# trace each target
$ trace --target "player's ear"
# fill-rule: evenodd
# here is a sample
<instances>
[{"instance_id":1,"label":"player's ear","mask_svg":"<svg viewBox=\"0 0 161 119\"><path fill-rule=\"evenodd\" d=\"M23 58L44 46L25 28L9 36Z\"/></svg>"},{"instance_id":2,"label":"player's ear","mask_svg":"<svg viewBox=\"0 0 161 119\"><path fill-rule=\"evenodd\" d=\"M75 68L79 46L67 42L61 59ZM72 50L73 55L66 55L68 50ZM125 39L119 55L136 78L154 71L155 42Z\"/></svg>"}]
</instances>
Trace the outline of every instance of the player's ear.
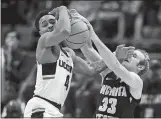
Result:
<instances>
[{"instance_id":1,"label":"player's ear","mask_svg":"<svg viewBox=\"0 0 161 119\"><path fill-rule=\"evenodd\" d=\"M139 72L140 71L142 70L146 67L143 65L138 65Z\"/></svg>"},{"instance_id":2,"label":"player's ear","mask_svg":"<svg viewBox=\"0 0 161 119\"><path fill-rule=\"evenodd\" d=\"M39 31L39 34L42 35L42 31Z\"/></svg>"}]
</instances>

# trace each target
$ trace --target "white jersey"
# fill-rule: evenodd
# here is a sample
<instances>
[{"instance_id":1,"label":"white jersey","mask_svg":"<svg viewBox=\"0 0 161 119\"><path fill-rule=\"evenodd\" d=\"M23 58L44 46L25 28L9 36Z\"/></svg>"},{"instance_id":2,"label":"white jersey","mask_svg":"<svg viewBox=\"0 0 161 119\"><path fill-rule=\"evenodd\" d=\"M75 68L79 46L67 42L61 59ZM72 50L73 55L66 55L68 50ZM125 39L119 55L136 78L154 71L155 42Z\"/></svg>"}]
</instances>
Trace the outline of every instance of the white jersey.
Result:
<instances>
[{"instance_id":1,"label":"white jersey","mask_svg":"<svg viewBox=\"0 0 161 119\"><path fill-rule=\"evenodd\" d=\"M61 104L62 107L64 103L70 88L72 74L73 68L73 61L71 57L64 49L60 50L60 54L58 59L57 62L52 63L40 64L37 61L37 77L35 89L34 94L37 95L38 95L51 101L55 102L59 104Z\"/></svg>"}]
</instances>

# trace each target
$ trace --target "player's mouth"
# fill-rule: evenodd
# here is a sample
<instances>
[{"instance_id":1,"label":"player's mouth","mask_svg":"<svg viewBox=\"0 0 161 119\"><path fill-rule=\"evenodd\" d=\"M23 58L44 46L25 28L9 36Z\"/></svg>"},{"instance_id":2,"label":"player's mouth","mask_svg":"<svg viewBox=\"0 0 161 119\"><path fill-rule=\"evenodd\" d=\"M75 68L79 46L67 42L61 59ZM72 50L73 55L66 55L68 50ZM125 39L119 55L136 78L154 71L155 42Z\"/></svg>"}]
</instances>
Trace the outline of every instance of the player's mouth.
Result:
<instances>
[{"instance_id":1,"label":"player's mouth","mask_svg":"<svg viewBox=\"0 0 161 119\"><path fill-rule=\"evenodd\" d=\"M53 25L52 27L48 28L48 32L52 32L54 29Z\"/></svg>"},{"instance_id":2,"label":"player's mouth","mask_svg":"<svg viewBox=\"0 0 161 119\"><path fill-rule=\"evenodd\" d=\"M125 62L129 62L129 60L127 59L124 60Z\"/></svg>"},{"instance_id":3,"label":"player's mouth","mask_svg":"<svg viewBox=\"0 0 161 119\"><path fill-rule=\"evenodd\" d=\"M53 28L49 29L48 28L48 32L52 32L53 30Z\"/></svg>"}]
</instances>

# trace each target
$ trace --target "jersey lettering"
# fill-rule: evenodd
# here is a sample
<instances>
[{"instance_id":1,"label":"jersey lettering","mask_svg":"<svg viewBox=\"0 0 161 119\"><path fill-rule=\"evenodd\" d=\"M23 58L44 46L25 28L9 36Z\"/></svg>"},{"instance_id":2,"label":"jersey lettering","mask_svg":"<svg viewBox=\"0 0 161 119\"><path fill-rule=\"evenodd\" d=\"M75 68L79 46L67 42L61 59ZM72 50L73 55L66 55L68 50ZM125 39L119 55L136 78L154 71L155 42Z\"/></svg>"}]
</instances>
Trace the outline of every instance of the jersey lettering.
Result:
<instances>
[{"instance_id":1,"label":"jersey lettering","mask_svg":"<svg viewBox=\"0 0 161 119\"><path fill-rule=\"evenodd\" d=\"M99 111L103 111L101 112L107 111L107 113L114 114L116 111L117 99L113 98L111 98L105 97L104 99L103 97L102 103L103 101L103 105L101 106L99 106ZM109 105L110 103L110 107Z\"/></svg>"},{"instance_id":2,"label":"jersey lettering","mask_svg":"<svg viewBox=\"0 0 161 119\"><path fill-rule=\"evenodd\" d=\"M69 81L70 77L71 76L67 75L66 80L64 86L66 87L66 91L67 90L69 86Z\"/></svg>"},{"instance_id":3,"label":"jersey lettering","mask_svg":"<svg viewBox=\"0 0 161 119\"><path fill-rule=\"evenodd\" d=\"M67 63L61 60L59 60L59 66L64 68L65 69L69 72L71 73L72 71L72 66L68 65Z\"/></svg>"},{"instance_id":4,"label":"jersey lettering","mask_svg":"<svg viewBox=\"0 0 161 119\"><path fill-rule=\"evenodd\" d=\"M102 85L100 92L100 94L112 96L116 96L114 97L119 96L127 97L126 88L123 86L117 87L113 87L113 88L110 86L106 85Z\"/></svg>"}]
</instances>

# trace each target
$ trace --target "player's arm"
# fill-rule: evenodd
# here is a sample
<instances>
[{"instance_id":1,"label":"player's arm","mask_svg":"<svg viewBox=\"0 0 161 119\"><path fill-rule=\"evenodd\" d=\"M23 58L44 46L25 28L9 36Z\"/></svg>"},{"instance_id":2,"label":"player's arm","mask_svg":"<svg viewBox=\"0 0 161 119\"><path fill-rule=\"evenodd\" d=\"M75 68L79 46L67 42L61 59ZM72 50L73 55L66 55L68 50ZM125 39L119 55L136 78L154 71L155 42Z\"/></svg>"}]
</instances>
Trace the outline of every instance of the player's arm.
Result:
<instances>
[{"instance_id":1,"label":"player's arm","mask_svg":"<svg viewBox=\"0 0 161 119\"><path fill-rule=\"evenodd\" d=\"M92 39L98 50L105 63L108 67L110 69L119 77L127 84L131 87L136 89L140 88L138 89L142 88L143 84L143 83L139 76L136 74L127 70L125 67L123 67L117 59L115 55L105 46L95 33L93 30L93 37L96 37Z\"/></svg>"},{"instance_id":2,"label":"player's arm","mask_svg":"<svg viewBox=\"0 0 161 119\"><path fill-rule=\"evenodd\" d=\"M89 62L91 63L91 66L95 66L93 67L98 68L100 65L97 67L97 62L95 65L95 62L102 60L102 59L98 52L93 48L91 40L89 40L82 48L81 46L81 50L84 55L88 61ZM100 73L101 76L107 75L107 74L111 72L111 71L107 66L106 70L105 70L101 72ZM104 63L105 64L103 61L102 64ZM98 70L97 68L96 70Z\"/></svg>"},{"instance_id":3,"label":"player's arm","mask_svg":"<svg viewBox=\"0 0 161 119\"><path fill-rule=\"evenodd\" d=\"M86 64L88 63L81 58L75 55L74 57L73 55L74 68L74 72L77 73L87 76L93 76L98 74L105 70L107 67L104 62L105 61L101 60L94 62L89 65L90 64Z\"/></svg>"},{"instance_id":4,"label":"player's arm","mask_svg":"<svg viewBox=\"0 0 161 119\"><path fill-rule=\"evenodd\" d=\"M93 48L91 40L89 40L82 48L81 46L81 50L84 55L87 59L88 60L91 62L89 63L94 62L100 60L102 60L101 56L99 55L97 51Z\"/></svg>"},{"instance_id":5,"label":"player's arm","mask_svg":"<svg viewBox=\"0 0 161 119\"><path fill-rule=\"evenodd\" d=\"M95 62L101 60L102 60L102 58L94 48L93 48L91 40L89 40L81 49L82 52L87 59L88 61L89 59L90 63ZM124 60L126 56L131 47L124 47L124 45L120 45L116 48L115 52L113 52L116 56L120 63L121 61L122 63L123 58ZM101 75L103 75L111 72L112 71L108 68L106 68L106 70L102 72L101 71Z\"/></svg>"},{"instance_id":6,"label":"player's arm","mask_svg":"<svg viewBox=\"0 0 161 119\"><path fill-rule=\"evenodd\" d=\"M50 47L58 44L61 43L61 42L69 37L71 30L70 17L69 19L68 9L64 6L59 7L57 8L59 13L59 18L56 24L55 29L54 31L45 33L40 37L40 40L43 40L43 43L45 47Z\"/></svg>"},{"instance_id":7,"label":"player's arm","mask_svg":"<svg viewBox=\"0 0 161 119\"><path fill-rule=\"evenodd\" d=\"M87 64L88 63L81 58L75 55L74 51L71 49L67 48L66 50L68 50L68 51L72 57L73 61L74 67L73 71L76 73L77 73L88 76L92 76L98 74L107 68L107 67L103 60L101 60L91 63L91 65Z\"/></svg>"}]
</instances>

